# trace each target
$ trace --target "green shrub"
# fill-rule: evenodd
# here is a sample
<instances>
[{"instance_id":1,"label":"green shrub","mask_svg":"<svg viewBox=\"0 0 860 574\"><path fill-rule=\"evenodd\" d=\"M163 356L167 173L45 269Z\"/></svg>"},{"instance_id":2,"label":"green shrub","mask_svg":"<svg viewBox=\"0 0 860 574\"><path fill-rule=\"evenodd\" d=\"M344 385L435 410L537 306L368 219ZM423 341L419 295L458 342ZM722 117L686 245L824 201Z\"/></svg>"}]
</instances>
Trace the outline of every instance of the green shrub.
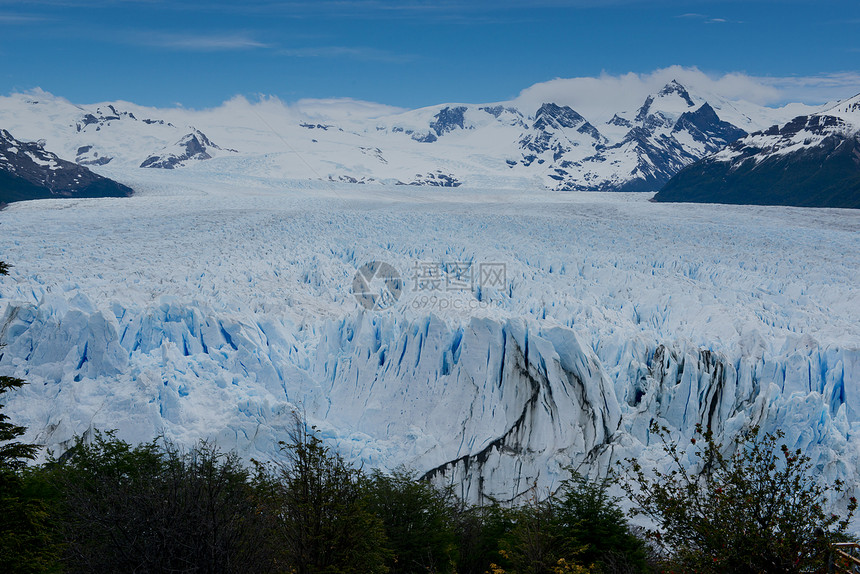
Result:
<instances>
[{"instance_id":1,"label":"green shrub","mask_svg":"<svg viewBox=\"0 0 860 574\"><path fill-rule=\"evenodd\" d=\"M711 431L698 428L697 438L692 438L702 471L692 472L682 465L682 447L668 439L668 429L652 425L652 432L661 438L673 465L668 472L652 471L647 474L636 460L628 460L630 480L624 488L637 506L634 512L651 518L658 526L649 533L681 571L712 573L739 572L798 573L823 568L826 564L830 542L842 539L857 506L856 498L851 498L845 516L841 518L824 510L828 493L841 490L844 485L839 481L831 487L818 485L812 477L810 459L798 449L792 450L780 443L782 432L761 435L757 427L740 436L732 444L731 454L726 455L723 446L716 442Z\"/></svg>"}]
</instances>

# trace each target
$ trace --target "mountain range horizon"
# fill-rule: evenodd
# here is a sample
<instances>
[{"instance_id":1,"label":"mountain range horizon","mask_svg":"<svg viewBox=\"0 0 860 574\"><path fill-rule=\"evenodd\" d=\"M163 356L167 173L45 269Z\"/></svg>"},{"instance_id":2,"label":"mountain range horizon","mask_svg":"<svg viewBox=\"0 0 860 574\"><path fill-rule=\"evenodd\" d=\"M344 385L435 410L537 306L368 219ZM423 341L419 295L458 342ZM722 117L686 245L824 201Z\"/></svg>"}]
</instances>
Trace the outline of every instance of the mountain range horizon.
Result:
<instances>
[{"instance_id":1,"label":"mountain range horizon","mask_svg":"<svg viewBox=\"0 0 860 574\"><path fill-rule=\"evenodd\" d=\"M527 88L516 100L483 104L443 104L407 111L356 100L301 101L288 105L275 98L263 97L254 102L238 96L213 109L149 108L125 101L82 106L40 90L0 97L0 124L20 141L43 141L46 152L122 181L122 170L142 168L183 169L212 169L251 176L290 179L314 179L350 183L526 189L537 187L559 191L658 192L677 172L747 135L832 107L790 103L774 108L737 97L740 87L752 88L747 79L725 76L714 80L697 70L670 66L647 77L620 78L635 90L615 92L614 79L603 78L601 89L560 80ZM687 77L690 89L676 77Z\"/></svg>"}]
</instances>

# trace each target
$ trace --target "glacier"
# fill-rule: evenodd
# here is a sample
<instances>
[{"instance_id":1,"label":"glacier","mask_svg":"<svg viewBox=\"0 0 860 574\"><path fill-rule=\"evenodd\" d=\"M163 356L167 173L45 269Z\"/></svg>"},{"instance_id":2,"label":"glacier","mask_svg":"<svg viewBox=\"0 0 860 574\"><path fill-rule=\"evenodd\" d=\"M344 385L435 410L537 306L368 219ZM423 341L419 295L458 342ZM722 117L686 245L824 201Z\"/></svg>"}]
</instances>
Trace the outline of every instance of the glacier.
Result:
<instances>
[{"instance_id":1,"label":"glacier","mask_svg":"<svg viewBox=\"0 0 860 574\"><path fill-rule=\"evenodd\" d=\"M860 214L850 210L655 204L648 194L589 193L474 189L414 188L226 176L213 168L192 168L166 173L114 172L138 191L132 198L47 200L14 204L0 212L0 258L14 266L0 281L0 373L25 379L29 384L7 400L5 410L28 429L26 438L59 453L77 436L95 429L117 428L119 438L140 442L161 434L183 445L205 437L250 459L274 459L297 411L318 428L322 437L348 459L369 468L409 467L434 480L454 484L465 499L517 500L537 488L551 490L572 466L596 476L629 457L662 465L660 442L648 434L651 420L668 426L674 440L688 442L697 424L709 425L725 440L751 425L784 431L787 445L805 450L823 481L843 480L860 492L860 286ZM462 262L503 266L506 280L500 285L428 293L420 287L415 269L431 264L440 269ZM405 286L398 302L382 311L365 310L351 293L355 271L368 261L386 261L400 272Z\"/></svg>"}]
</instances>

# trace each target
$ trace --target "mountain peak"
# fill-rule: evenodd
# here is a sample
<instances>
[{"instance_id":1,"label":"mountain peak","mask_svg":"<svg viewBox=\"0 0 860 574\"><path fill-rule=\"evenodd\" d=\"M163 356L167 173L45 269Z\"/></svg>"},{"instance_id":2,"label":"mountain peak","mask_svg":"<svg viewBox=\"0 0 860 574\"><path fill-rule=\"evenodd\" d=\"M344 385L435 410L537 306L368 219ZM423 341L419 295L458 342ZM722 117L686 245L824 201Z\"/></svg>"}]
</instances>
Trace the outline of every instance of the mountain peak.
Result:
<instances>
[{"instance_id":1,"label":"mountain peak","mask_svg":"<svg viewBox=\"0 0 860 574\"><path fill-rule=\"evenodd\" d=\"M669 127L674 123L674 119L680 115L695 108L695 104L686 89L675 79L668 83L655 95L649 95L637 113L635 121L650 129L661 125Z\"/></svg>"},{"instance_id":2,"label":"mountain peak","mask_svg":"<svg viewBox=\"0 0 860 574\"><path fill-rule=\"evenodd\" d=\"M587 122L585 118L568 106L560 106L554 103L544 103L537 111L535 115L534 127L538 129L545 129L548 127L557 128L576 128Z\"/></svg>"},{"instance_id":3,"label":"mountain peak","mask_svg":"<svg viewBox=\"0 0 860 574\"><path fill-rule=\"evenodd\" d=\"M856 167L860 152L860 94L818 113L798 116L784 124L778 124L736 140L718 152L677 173L655 197L655 201L669 201L822 207L860 208L860 170ZM696 138L696 130L721 137L727 142L737 128L724 122L713 123L710 110L699 109L695 114L685 114L679 123Z\"/></svg>"},{"instance_id":4,"label":"mountain peak","mask_svg":"<svg viewBox=\"0 0 860 574\"><path fill-rule=\"evenodd\" d=\"M688 106L693 107L695 105L685 87L678 82L677 80L673 79L662 88L660 92L658 92L658 97L666 97L674 94L679 96Z\"/></svg>"},{"instance_id":5,"label":"mountain peak","mask_svg":"<svg viewBox=\"0 0 860 574\"><path fill-rule=\"evenodd\" d=\"M213 143L204 133L196 129L184 136L171 147L163 149L161 153L152 155L145 159L139 167L144 168L155 168L172 169L183 166L189 160L205 160L213 158L208 152L214 149L220 150L221 148Z\"/></svg>"},{"instance_id":6,"label":"mountain peak","mask_svg":"<svg viewBox=\"0 0 860 574\"><path fill-rule=\"evenodd\" d=\"M712 153L717 151L724 146L737 140L747 134L744 130L728 122L722 121L709 103L705 102L696 110L683 113L678 120L673 128L673 133L685 131L695 140L704 143L707 152Z\"/></svg>"}]
</instances>

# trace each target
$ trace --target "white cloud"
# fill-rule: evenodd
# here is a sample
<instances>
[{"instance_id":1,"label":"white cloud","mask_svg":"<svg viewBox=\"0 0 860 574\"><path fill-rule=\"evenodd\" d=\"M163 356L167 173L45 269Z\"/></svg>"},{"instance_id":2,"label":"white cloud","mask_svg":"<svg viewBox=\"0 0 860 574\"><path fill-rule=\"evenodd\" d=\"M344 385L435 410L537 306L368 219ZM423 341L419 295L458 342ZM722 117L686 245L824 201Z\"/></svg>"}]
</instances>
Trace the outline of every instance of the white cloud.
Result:
<instances>
[{"instance_id":1,"label":"white cloud","mask_svg":"<svg viewBox=\"0 0 860 574\"><path fill-rule=\"evenodd\" d=\"M274 122L274 127L279 129L278 122L286 122L293 126L301 121L310 121L324 123L337 123L345 126L353 122L360 124L364 121L394 114L403 113L405 109L384 104L350 98L302 99L288 104L275 96L258 94L250 99L239 94L217 107L195 111L203 116L214 114L221 118L228 117L239 126L255 125L261 121Z\"/></svg>"},{"instance_id":2,"label":"white cloud","mask_svg":"<svg viewBox=\"0 0 860 574\"><path fill-rule=\"evenodd\" d=\"M616 75L604 73L599 76L552 80L534 85L522 91L513 103L527 113L533 113L544 101L570 106L593 122L604 122L619 110L635 111L649 94L654 94L673 79L681 83L694 95L715 103L721 100L742 101L774 107L794 102L816 105L850 97L860 91L860 73L850 72L815 76L789 77L759 77L737 72L720 74L708 74L696 68L673 66L643 74L631 73ZM234 114L242 110L269 116L289 116L313 121L341 123L358 122L404 112L405 109L380 103L347 98L301 99L292 103L285 103L276 97L260 95L252 103L240 96L221 105L233 108Z\"/></svg>"},{"instance_id":3,"label":"white cloud","mask_svg":"<svg viewBox=\"0 0 860 574\"><path fill-rule=\"evenodd\" d=\"M599 76L552 80L534 85L522 91L515 100L525 110L535 110L544 102L553 102L572 107L587 117L605 121L617 110L635 110L648 95L660 90L668 82L675 79L693 93L707 99L743 100L760 105L776 106L791 102L818 104L849 97L860 91L860 73L851 72L813 76L783 77L760 77L737 72L718 74L708 74L694 67L671 66L643 74L633 73L618 75L603 73Z\"/></svg>"},{"instance_id":4,"label":"white cloud","mask_svg":"<svg viewBox=\"0 0 860 574\"><path fill-rule=\"evenodd\" d=\"M343 120L348 119L371 119L393 114L402 113L405 109L378 103L347 98L331 98L329 99L302 99L289 106L304 116L315 119Z\"/></svg>"},{"instance_id":5,"label":"white cloud","mask_svg":"<svg viewBox=\"0 0 860 574\"><path fill-rule=\"evenodd\" d=\"M854 71L810 76L769 77L760 79L765 83L774 87L784 95L783 101L800 101L810 103L822 103L845 99L860 93L860 72L852 72Z\"/></svg>"}]
</instances>

